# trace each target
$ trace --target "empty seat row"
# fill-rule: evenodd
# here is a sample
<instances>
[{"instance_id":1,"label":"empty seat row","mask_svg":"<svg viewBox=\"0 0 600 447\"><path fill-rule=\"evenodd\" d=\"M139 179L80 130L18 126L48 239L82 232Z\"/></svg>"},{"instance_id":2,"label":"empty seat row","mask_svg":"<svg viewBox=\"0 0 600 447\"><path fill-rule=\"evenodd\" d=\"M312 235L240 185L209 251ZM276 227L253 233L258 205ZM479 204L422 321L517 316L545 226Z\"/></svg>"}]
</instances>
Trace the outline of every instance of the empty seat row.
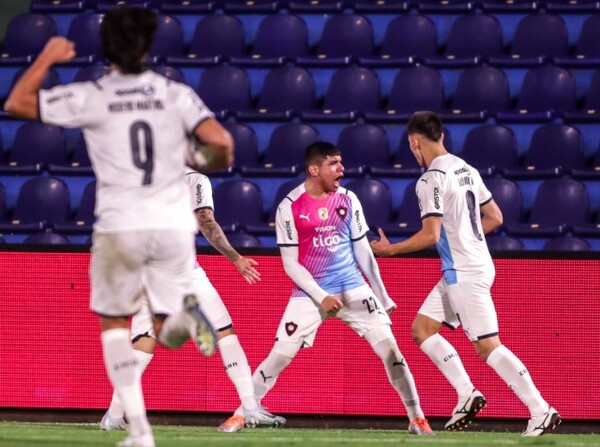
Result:
<instances>
[{"instance_id":1,"label":"empty seat row","mask_svg":"<svg viewBox=\"0 0 600 447\"><path fill-rule=\"evenodd\" d=\"M574 46L570 48L566 23L560 16L551 14L534 14L525 16L519 21L514 34L505 43L501 23L494 15L472 14L459 16L453 23L446 40L440 44L435 23L425 15L398 15L388 23L381 43L376 43L373 25L366 16L349 14L332 14L325 22L320 36L315 45L311 45L307 24L300 15L270 15L263 18L259 24L255 35L248 42L242 21L237 16L216 14L204 16L198 20L189 42L184 41L184 31L178 18L164 15L159 16L159 24L150 56L156 61L165 61L169 64L194 65L214 64L227 61L237 65L256 66L275 65L289 62L309 66L336 66L357 63L366 66L401 66L417 62L442 67L479 65L484 62L499 66L532 66L549 62L570 66L596 66L600 60L600 15L590 15L583 24ZM0 63L27 62L42 49L46 41L58 32L53 19L42 14L22 14L12 19L8 27L0 59ZM87 12L77 15L70 21L66 36L76 43L77 56L74 63L91 62L101 59L101 50L99 29L103 14Z\"/></svg>"},{"instance_id":2,"label":"empty seat row","mask_svg":"<svg viewBox=\"0 0 600 447\"><path fill-rule=\"evenodd\" d=\"M600 238L600 212L593 216L590 209L588 191L583 183L564 177L545 181L539 186L530 212L524 213L521 190L514 182L501 178L486 179L486 184L504 214L504 222L497 234L505 232L512 236L527 237L554 237L567 234L573 234L584 237ZM64 234L89 234L94 220L95 182L87 183L75 213L71 211L69 188L65 182L56 177L38 177L26 181L20 188L15 205L11 210L6 210L5 189L0 184L0 233L31 233L51 229ZM274 235L275 212L279 203L303 179L293 179L280 184L268 213L264 213L264 198L260 187L254 182L242 179L234 179L218 183L213 190L216 219L226 231L235 232L241 229L255 235ZM391 187L384 181L373 179L354 179L343 185L357 194L362 203L367 221L373 230L378 227L382 228L391 236L409 236L421 228L419 208L415 193L415 180L405 187L402 201L396 209L393 205Z\"/></svg>"},{"instance_id":3,"label":"empty seat row","mask_svg":"<svg viewBox=\"0 0 600 447\"><path fill-rule=\"evenodd\" d=\"M600 180L600 146L590 158L584 151L584 140L579 128L564 124L548 124L537 127L528 141L526 151L520 155L516 135L511 127L493 124L484 124L470 129L466 135L462 147L454 147L450 130L446 129L444 143L447 148L461 156L485 176L501 175L512 178L545 178L567 174L580 179ZM3 150L3 139L0 131L0 175L36 175L47 171L55 175L93 176L85 142L80 132L73 140L74 146L69 148L65 131L61 128L31 121L21 124L17 129L11 142ZM324 139L318 129L308 123L287 123L276 126L269 134L265 147L259 147L257 133L252 126L237 122L224 122L224 126L232 134L236 149L236 163L227 170L216 173L217 176L230 176L237 173L247 177L260 176L295 176L302 172L304 150L311 143ZM385 128L375 124L359 123L344 126L334 135L326 136L340 147L347 176L406 177L418 177L422 172L409 149L405 132L400 136L398 147L391 147L390 136Z\"/></svg>"}]
</instances>

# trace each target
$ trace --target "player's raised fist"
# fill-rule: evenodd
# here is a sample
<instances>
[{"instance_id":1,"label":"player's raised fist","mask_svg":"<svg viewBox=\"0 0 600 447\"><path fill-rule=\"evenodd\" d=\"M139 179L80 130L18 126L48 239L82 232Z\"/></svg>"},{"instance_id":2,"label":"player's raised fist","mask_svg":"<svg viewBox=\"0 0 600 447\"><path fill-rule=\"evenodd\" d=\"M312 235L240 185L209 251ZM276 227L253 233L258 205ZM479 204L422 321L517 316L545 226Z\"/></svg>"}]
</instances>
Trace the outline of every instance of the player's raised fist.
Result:
<instances>
[{"instance_id":1,"label":"player's raised fist","mask_svg":"<svg viewBox=\"0 0 600 447\"><path fill-rule=\"evenodd\" d=\"M52 63L57 63L66 62L72 59L76 56L75 43L63 37L57 36L51 38L46 44L42 52L42 56L49 58Z\"/></svg>"}]
</instances>

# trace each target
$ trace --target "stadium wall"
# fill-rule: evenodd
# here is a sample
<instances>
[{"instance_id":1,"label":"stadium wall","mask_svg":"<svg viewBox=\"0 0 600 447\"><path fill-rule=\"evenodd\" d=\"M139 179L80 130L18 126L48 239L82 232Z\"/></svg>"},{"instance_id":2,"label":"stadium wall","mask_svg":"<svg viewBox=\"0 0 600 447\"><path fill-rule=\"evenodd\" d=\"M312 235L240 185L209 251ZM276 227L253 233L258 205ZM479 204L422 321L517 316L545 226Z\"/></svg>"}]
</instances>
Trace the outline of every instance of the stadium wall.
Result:
<instances>
[{"instance_id":1,"label":"stadium wall","mask_svg":"<svg viewBox=\"0 0 600 447\"><path fill-rule=\"evenodd\" d=\"M106 409L112 391L103 366L97 318L89 312L88 252L27 251L22 245L14 252L4 245L0 257L0 408L43 409ZM539 259L522 252L519 258L496 259L497 275L493 290L503 342L524 361L544 397L568 419L600 419L600 355L598 351L598 318L600 314L600 256ZM281 414L394 416L406 414L381 365L366 343L335 318L321 327L313 348L302 350L263 402L271 410ZM258 261L263 280L257 285L248 285L225 258L204 252L198 257L230 311L237 332L253 369L268 355L292 285L274 251L260 250L250 253ZM410 339L410 324L424 297L441 276L439 259L427 256L379 259L383 278L399 308L392 317L394 333L415 377L424 410L429 417L448 416L456 403L455 393L438 370ZM218 354L206 360L189 344L177 352L159 349L143 380L148 409L158 411L230 412L238 406L237 396L225 372ZM509 389L476 354L463 332L444 329L444 335L455 345L473 381L489 400L484 416L528 418L528 412Z\"/></svg>"}]
</instances>

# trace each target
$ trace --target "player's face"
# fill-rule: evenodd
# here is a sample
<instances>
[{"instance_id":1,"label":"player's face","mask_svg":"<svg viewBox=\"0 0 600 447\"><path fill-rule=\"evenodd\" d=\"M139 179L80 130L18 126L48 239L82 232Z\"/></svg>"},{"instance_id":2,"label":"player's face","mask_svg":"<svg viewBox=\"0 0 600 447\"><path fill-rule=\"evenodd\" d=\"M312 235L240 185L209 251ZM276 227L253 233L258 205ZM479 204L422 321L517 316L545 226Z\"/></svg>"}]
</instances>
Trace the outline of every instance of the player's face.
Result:
<instances>
[{"instance_id":1,"label":"player's face","mask_svg":"<svg viewBox=\"0 0 600 447\"><path fill-rule=\"evenodd\" d=\"M340 186L344 173L344 168L341 161L342 161L341 156L337 155L335 156L328 156L322 163L319 168L318 175L319 180L322 187L325 192L335 192Z\"/></svg>"},{"instance_id":2,"label":"player's face","mask_svg":"<svg viewBox=\"0 0 600 447\"><path fill-rule=\"evenodd\" d=\"M421 139L422 137L418 134L412 134L408 136L409 147L411 151L415 157L418 163L422 167L427 167L422 153L420 149L421 147Z\"/></svg>"}]
</instances>

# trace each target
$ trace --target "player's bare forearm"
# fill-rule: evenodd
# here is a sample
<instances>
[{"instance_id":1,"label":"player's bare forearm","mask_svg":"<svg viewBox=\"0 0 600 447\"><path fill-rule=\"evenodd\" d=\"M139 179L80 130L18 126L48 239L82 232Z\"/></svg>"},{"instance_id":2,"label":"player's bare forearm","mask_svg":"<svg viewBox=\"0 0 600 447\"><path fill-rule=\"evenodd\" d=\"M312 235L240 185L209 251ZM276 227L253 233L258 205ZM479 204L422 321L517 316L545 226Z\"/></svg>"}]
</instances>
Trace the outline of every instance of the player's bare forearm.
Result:
<instances>
[{"instance_id":1,"label":"player's bare forearm","mask_svg":"<svg viewBox=\"0 0 600 447\"><path fill-rule=\"evenodd\" d=\"M481 221L483 230L486 235L491 232L500 226L503 222L503 217L502 213L500 209L497 205L494 200L490 200L489 202L481 207L481 211L483 215Z\"/></svg>"},{"instance_id":2,"label":"player's bare forearm","mask_svg":"<svg viewBox=\"0 0 600 447\"><path fill-rule=\"evenodd\" d=\"M235 262L241 255L232 247L222 229L214 217L214 212L209 209L197 210L196 215L200 230L209 243L218 251L229 259L230 261Z\"/></svg>"}]
</instances>

